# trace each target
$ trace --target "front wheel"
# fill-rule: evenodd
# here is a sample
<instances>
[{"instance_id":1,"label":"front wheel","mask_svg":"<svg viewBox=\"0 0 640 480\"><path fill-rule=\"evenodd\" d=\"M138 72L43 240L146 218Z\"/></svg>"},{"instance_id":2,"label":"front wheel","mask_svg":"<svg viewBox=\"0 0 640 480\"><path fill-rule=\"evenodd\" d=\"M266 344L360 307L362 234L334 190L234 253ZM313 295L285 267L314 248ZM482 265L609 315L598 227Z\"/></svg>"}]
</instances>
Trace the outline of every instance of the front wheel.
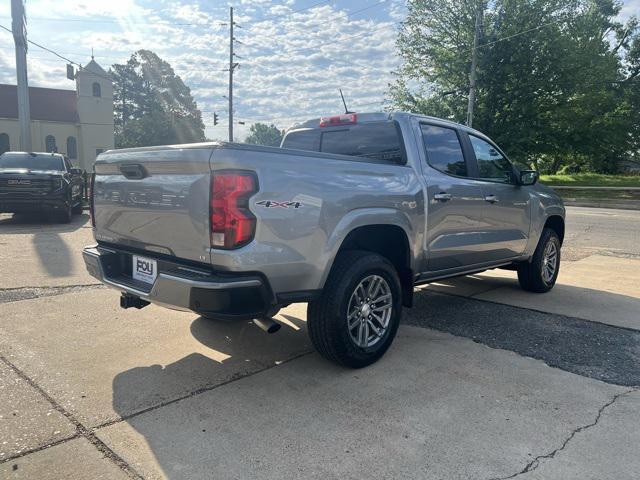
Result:
<instances>
[{"instance_id":1,"label":"front wheel","mask_svg":"<svg viewBox=\"0 0 640 480\"><path fill-rule=\"evenodd\" d=\"M73 211L71 197L68 201L63 204L63 208L57 212L57 218L60 223L68 224L72 221Z\"/></svg>"},{"instance_id":2,"label":"front wheel","mask_svg":"<svg viewBox=\"0 0 640 480\"><path fill-rule=\"evenodd\" d=\"M336 363L353 368L361 368L369 365L381 358L393 341L399 325L402 307L400 282L395 268L387 259L377 254L363 251L347 251L339 254L336 260L319 299L309 303L307 317L310 337L317 351L326 358Z\"/></svg>"},{"instance_id":3,"label":"front wheel","mask_svg":"<svg viewBox=\"0 0 640 480\"><path fill-rule=\"evenodd\" d=\"M83 204L82 199L78 199L77 203L73 206L72 211L72 213L78 215L83 213Z\"/></svg>"},{"instance_id":4,"label":"front wheel","mask_svg":"<svg viewBox=\"0 0 640 480\"><path fill-rule=\"evenodd\" d=\"M540 293L548 292L554 286L558 276L560 265L560 250L561 246L559 238L556 232L552 229L548 228L544 228L533 256L531 262L520 264L517 269L520 286L525 290Z\"/></svg>"}]
</instances>

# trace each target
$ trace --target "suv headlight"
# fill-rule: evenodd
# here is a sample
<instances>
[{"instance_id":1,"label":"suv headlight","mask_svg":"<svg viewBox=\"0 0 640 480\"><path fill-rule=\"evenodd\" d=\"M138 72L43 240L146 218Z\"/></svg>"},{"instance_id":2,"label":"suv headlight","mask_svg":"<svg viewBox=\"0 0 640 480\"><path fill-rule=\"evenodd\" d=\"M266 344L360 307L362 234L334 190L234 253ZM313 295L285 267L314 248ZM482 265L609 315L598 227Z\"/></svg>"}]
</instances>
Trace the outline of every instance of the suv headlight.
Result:
<instances>
[{"instance_id":1,"label":"suv headlight","mask_svg":"<svg viewBox=\"0 0 640 480\"><path fill-rule=\"evenodd\" d=\"M62 188L63 186L63 179L60 177L53 179L53 188L54 190L58 190Z\"/></svg>"}]
</instances>

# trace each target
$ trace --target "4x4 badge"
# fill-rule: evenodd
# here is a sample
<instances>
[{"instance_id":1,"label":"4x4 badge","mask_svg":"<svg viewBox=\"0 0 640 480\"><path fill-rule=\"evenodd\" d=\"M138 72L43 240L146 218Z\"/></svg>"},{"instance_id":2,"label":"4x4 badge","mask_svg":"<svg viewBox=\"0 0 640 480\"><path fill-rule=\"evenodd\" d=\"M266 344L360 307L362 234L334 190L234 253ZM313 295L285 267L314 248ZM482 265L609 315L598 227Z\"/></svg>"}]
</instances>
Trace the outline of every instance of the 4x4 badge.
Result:
<instances>
[{"instance_id":1,"label":"4x4 badge","mask_svg":"<svg viewBox=\"0 0 640 480\"><path fill-rule=\"evenodd\" d=\"M256 202L256 205L262 206L266 208L278 208L276 207L285 208L294 208L296 209L301 207L304 205L300 202L288 201L283 202L267 200Z\"/></svg>"}]
</instances>

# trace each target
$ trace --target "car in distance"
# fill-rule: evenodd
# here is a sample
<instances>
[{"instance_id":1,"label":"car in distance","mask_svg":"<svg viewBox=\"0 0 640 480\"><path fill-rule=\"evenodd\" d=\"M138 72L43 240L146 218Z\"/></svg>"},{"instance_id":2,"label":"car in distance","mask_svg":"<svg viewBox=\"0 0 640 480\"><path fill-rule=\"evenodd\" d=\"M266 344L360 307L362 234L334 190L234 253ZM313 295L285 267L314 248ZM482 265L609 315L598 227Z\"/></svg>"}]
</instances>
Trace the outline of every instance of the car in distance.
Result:
<instances>
[{"instance_id":1,"label":"car in distance","mask_svg":"<svg viewBox=\"0 0 640 480\"><path fill-rule=\"evenodd\" d=\"M253 319L268 332L277 329L273 317L281 307L296 302L308 302L307 323L312 343L325 358L350 367L362 367L377 361L393 342L403 307L411 307L415 285L496 268L516 269L521 286L531 292L546 292L554 286L560 267L560 252L565 230L565 210L560 198L550 189L537 183L537 171L517 169L495 143L477 130L436 118L399 112L395 113L347 114L310 120L287 131L280 148L220 142L107 151L97 158L92 183L91 212L96 245L86 248L83 253L88 271L104 283L121 291L121 306L142 308L151 302L174 309L189 310L211 319Z\"/></svg>"},{"instance_id":2,"label":"car in distance","mask_svg":"<svg viewBox=\"0 0 640 480\"><path fill-rule=\"evenodd\" d=\"M0 213L24 213L43 212L64 223L70 222L74 213L82 213L83 188L84 182L81 169L74 168L68 160L63 155L54 153L22 152L6 152L0 155Z\"/></svg>"}]
</instances>

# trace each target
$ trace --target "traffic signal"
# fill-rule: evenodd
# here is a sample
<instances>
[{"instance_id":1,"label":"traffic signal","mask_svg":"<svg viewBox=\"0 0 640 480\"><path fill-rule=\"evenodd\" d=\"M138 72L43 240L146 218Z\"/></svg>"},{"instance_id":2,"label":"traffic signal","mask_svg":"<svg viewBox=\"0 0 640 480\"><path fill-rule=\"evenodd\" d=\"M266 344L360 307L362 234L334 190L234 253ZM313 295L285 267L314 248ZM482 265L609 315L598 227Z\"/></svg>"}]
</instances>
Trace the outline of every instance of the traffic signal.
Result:
<instances>
[{"instance_id":1,"label":"traffic signal","mask_svg":"<svg viewBox=\"0 0 640 480\"><path fill-rule=\"evenodd\" d=\"M214 112L213 115L213 122L214 126L218 124L218 117L217 113Z\"/></svg>"}]
</instances>

